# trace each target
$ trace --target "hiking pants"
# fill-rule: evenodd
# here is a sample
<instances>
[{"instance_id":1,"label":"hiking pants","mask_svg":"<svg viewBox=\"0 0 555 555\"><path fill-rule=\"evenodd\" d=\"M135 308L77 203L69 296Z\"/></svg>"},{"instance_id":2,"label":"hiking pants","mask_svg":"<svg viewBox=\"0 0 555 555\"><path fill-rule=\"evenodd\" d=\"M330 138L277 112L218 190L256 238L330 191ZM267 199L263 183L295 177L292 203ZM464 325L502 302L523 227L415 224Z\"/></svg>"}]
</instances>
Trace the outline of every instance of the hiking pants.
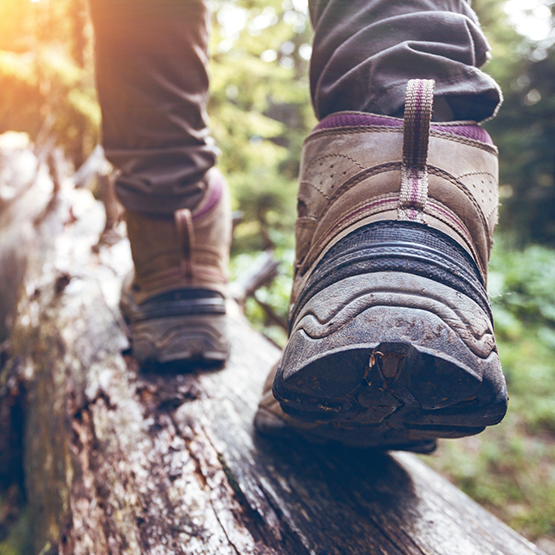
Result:
<instances>
[{"instance_id":1,"label":"hiking pants","mask_svg":"<svg viewBox=\"0 0 555 555\"><path fill-rule=\"evenodd\" d=\"M97 87L103 116L102 133L106 157L121 171L115 186L118 196L128 210L168 215L181 208L194 208L203 197L202 177L215 163L218 151L207 129L205 109L209 84L207 69L210 14L205 0L90 0L96 40ZM310 91L316 116L320 119L334 112L350 110L402 117L406 82L413 78L435 79L436 96L452 120L482 121L494 115L502 97L497 84L479 69L487 60L489 47L469 3L463 0L309 0L309 11L315 33L310 71Z\"/></svg>"}]
</instances>

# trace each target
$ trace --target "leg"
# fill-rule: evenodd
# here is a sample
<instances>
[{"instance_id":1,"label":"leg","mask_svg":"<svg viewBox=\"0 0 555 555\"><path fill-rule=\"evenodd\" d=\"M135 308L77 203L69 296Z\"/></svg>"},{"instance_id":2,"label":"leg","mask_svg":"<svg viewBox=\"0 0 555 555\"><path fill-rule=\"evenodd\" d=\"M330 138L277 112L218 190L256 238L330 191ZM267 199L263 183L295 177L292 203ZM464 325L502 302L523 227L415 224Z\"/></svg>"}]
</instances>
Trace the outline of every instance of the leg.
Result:
<instances>
[{"instance_id":1,"label":"leg","mask_svg":"<svg viewBox=\"0 0 555 555\"><path fill-rule=\"evenodd\" d=\"M305 142L301 170L296 237L296 265L290 311L290 338L279 364L268 381L255 423L263 431L282 430L284 421L311 438L325 438L355 445L423 451L432 450L437 437L457 437L474 434L500 421L506 411L506 391L495 344L490 306L485 288L487 267L497 215L497 152L486 132L472 122L431 124L435 78L445 101L443 110L479 117L492 116L499 99L497 86L470 63L485 58L486 45L464 2L436 2L439 8L453 7L452 13L431 9L433 2L352 2L356 17L337 1L312 3L317 38L312 67L312 89L315 108L323 119ZM435 21L434 36L461 39L450 47L448 41L430 44L424 29L427 20ZM372 41L366 29L389 29L382 40ZM473 28L464 41L452 28ZM455 59L444 54L455 51L469 52ZM404 107L404 120L390 117ZM406 19L420 20L420 25L405 25ZM400 83L404 72L404 93L400 97ZM409 79L419 74L432 79Z\"/></svg>"},{"instance_id":2,"label":"leg","mask_svg":"<svg viewBox=\"0 0 555 555\"><path fill-rule=\"evenodd\" d=\"M102 110L103 145L107 158L122 172L116 183L117 195L128 210L170 215L179 208L194 209L204 195L206 186L201 180L216 161L216 150L206 126L205 105L208 91L207 50L209 27L209 12L203 0L184 0L173 2L106 0L91 0L91 9L95 28L97 79L97 88Z\"/></svg>"},{"instance_id":3,"label":"leg","mask_svg":"<svg viewBox=\"0 0 555 555\"><path fill-rule=\"evenodd\" d=\"M311 64L311 93L317 117L321 119L334 112L353 110L392 116L402 115L407 81L414 78L435 80L435 98L446 98L455 120L481 121L492 116L500 103L500 91L493 79L478 69L488 60L489 47L471 7L465 0L406 0L391 2L384 0L354 0L347 2L340 0L313 0L310 5L311 18L315 29L314 49Z\"/></svg>"},{"instance_id":4,"label":"leg","mask_svg":"<svg viewBox=\"0 0 555 555\"><path fill-rule=\"evenodd\" d=\"M98 90L103 116L103 144L107 157L121 171L116 184L116 192L124 205L135 270L126 284L122 299L122 309L130 325L133 351L141 363L189 359L224 360L228 352L224 321L226 273L230 239L230 217L227 185L215 168L216 150L206 127L205 106L208 88L207 65L209 14L204 0L157 1L90 0L96 36Z\"/></svg>"}]
</instances>

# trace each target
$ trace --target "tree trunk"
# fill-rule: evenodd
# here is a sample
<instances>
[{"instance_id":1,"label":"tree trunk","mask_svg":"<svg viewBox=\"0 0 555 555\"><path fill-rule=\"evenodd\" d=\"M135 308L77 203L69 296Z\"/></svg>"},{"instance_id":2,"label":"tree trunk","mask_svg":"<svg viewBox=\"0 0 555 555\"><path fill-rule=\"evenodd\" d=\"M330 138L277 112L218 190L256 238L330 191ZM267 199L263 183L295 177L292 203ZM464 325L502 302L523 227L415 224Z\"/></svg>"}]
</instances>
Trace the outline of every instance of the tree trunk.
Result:
<instances>
[{"instance_id":1,"label":"tree trunk","mask_svg":"<svg viewBox=\"0 0 555 555\"><path fill-rule=\"evenodd\" d=\"M66 182L45 215L32 223L34 241L28 250L11 343L11 357L3 372L25 392L25 478L36 554L231 554L327 554L537 554L541 552L411 455L313 445L300 440L272 439L255 434L252 422L264 379L280 351L251 328L232 301L229 306L233 352L229 363L221 371L192 368L160 372L140 372L129 354L125 328L117 307L121 279L132 266L127 241L94 249L103 227L103 210L86 190L73 190ZM14 236L7 227L1 237L0 254Z\"/></svg>"}]
</instances>

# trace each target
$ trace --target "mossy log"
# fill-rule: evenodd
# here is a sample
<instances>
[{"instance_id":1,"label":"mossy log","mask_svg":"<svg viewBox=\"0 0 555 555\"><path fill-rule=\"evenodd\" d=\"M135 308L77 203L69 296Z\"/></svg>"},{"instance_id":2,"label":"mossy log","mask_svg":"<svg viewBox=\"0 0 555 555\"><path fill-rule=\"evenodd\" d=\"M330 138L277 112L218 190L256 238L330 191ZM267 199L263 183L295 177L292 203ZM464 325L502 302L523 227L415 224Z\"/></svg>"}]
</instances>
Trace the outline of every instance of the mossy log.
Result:
<instances>
[{"instance_id":1,"label":"mossy log","mask_svg":"<svg viewBox=\"0 0 555 555\"><path fill-rule=\"evenodd\" d=\"M18 382L24 409L24 469L36 554L102 555L106 554L311 555L351 554L526 555L541 552L411 455L311 445L301 440L272 439L260 436L253 429L253 417L266 374L279 355L278 349L250 327L234 303L229 304L232 357L224 369L174 368L142 373L129 353L125 327L118 310L119 284L132 265L126 239L110 246L96 246L103 227L103 209L86 190L74 190L64 182L54 201L42 198L42 217L31 216L17 298L17 311L11 331L10 359L4 364L4 384ZM7 248L18 234L8 228L15 219L6 218L0 253L15 251ZM21 210L16 201L8 209Z\"/></svg>"}]
</instances>

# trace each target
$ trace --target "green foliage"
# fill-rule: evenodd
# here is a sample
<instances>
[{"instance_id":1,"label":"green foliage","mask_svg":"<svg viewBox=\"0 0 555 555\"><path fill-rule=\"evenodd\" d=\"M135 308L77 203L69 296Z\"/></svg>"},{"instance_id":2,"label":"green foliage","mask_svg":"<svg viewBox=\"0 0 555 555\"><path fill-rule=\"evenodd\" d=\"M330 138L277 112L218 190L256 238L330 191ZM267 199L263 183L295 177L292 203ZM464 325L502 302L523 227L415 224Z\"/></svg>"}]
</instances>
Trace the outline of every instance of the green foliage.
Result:
<instances>
[{"instance_id":1,"label":"green foliage","mask_svg":"<svg viewBox=\"0 0 555 555\"><path fill-rule=\"evenodd\" d=\"M505 2L501 0L475 0L473 6L479 14L484 30L492 46L493 60L485 68L500 84L504 92L505 101L497 117L486 125L500 149L500 174L502 205L500 225L503 230L516 232L520 246L532 241L555 245L555 46L553 36L539 43L519 35L509 23L503 8ZM545 4L555 10L553 1L545 0Z\"/></svg>"},{"instance_id":2,"label":"green foliage","mask_svg":"<svg viewBox=\"0 0 555 555\"><path fill-rule=\"evenodd\" d=\"M552 361L555 354L555 251L537 246L531 246L521 252L497 249L493 261L491 274L495 282L495 289L492 293L497 335L500 347L509 388L517 396L512 407L519 413L523 423L532 433L555 434L555 366Z\"/></svg>"},{"instance_id":3,"label":"green foliage","mask_svg":"<svg viewBox=\"0 0 555 555\"><path fill-rule=\"evenodd\" d=\"M219 162L220 167L229 180L236 208L243 212L243 219L235 230L234 253L290 246L295 213L296 184L302 141L315 122L308 95L308 64L306 52L310 50L310 31L305 11L296 9L293 2L252 0L237 1L219 0L216 5L211 45L212 57L211 98L208 106L213 134L222 152Z\"/></svg>"},{"instance_id":4,"label":"green foliage","mask_svg":"<svg viewBox=\"0 0 555 555\"><path fill-rule=\"evenodd\" d=\"M270 284L259 289L256 293L256 298L271 307L277 315L287 322L289 298L293 274L294 253L292 235L288 235L274 251L274 255L280 262L279 274ZM284 347L287 340L287 335L284 329L271 320L255 299L249 298L245 307L245 313L252 325L279 346ZM238 254L232 258L230 266L231 280L235 279L247 271L255 262L258 252Z\"/></svg>"},{"instance_id":5,"label":"green foliage","mask_svg":"<svg viewBox=\"0 0 555 555\"><path fill-rule=\"evenodd\" d=\"M85 70L76 66L61 48L43 47L39 51L20 54L7 51L0 51L0 117L1 132L13 129L27 131L36 141L42 129L58 144L64 145L67 152L78 164L97 142L100 113L96 101L94 87L86 84L87 78ZM13 106L17 106L18 110L13 110Z\"/></svg>"},{"instance_id":6,"label":"green foliage","mask_svg":"<svg viewBox=\"0 0 555 555\"><path fill-rule=\"evenodd\" d=\"M0 497L0 555L33 555L33 551L31 543L29 515L26 508L21 507L21 499L14 503L14 499L10 499L10 494L3 491ZM13 485L11 489L13 492Z\"/></svg>"},{"instance_id":7,"label":"green foliage","mask_svg":"<svg viewBox=\"0 0 555 555\"><path fill-rule=\"evenodd\" d=\"M0 0L0 133L9 130L25 131L35 140L51 140L58 145L62 145L75 164L79 165L92 150L98 141L98 132L100 117L94 85L92 53L92 29L84 14L85 6L83 0L68 0L32 2L28 0Z\"/></svg>"},{"instance_id":8,"label":"green foliage","mask_svg":"<svg viewBox=\"0 0 555 555\"><path fill-rule=\"evenodd\" d=\"M546 329L555 329L555 252L539 246L529 246L523 251L509 250L500 245L496 245L490 268L490 293L493 298L494 307L519 319L523 325L531 322ZM498 328L498 333L506 334L502 323ZM508 338L512 338L509 332Z\"/></svg>"},{"instance_id":9,"label":"green foliage","mask_svg":"<svg viewBox=\"0 0 555 555\"><path fill-rule=\"evenodd\" d=\"M212 57L211 99L208 106L213 134L222 152L219 165L229 179L236 208L244 214L235 231L231 272L232 278L242 274L254 260L257 252L272 247L282 263L280 276L270 285L259 290L257 296L259 300L272 306L278 316L286 320L294 254L293 236L298 172L303 140L315 123L308 91L308 58L310 53L311 31L303 2L286 0L218 0L211 45ZM255 300L250 299L245 308L251 322L279 345L285 345L286 333L273 323Z\"/></svg>"},{"instance_id":10,"label":"green foliage","mask_svg":"<svg viewBox=\"0 0 555 555\"><path fill-rule=\"evenodd\" d=\"M489 282L489 291L492 298L499 352L507 380L510 400L508 414L500 425L488 429L478 436L455 441L445 441L434 456L425 460L447 475L469 495L483 504L512 526L532 539L543 537L555 537L555 409L555 284L555 251L533 245L522 251L507 249L499 240L493 254Z\"/></svg>"}]
</instances>

